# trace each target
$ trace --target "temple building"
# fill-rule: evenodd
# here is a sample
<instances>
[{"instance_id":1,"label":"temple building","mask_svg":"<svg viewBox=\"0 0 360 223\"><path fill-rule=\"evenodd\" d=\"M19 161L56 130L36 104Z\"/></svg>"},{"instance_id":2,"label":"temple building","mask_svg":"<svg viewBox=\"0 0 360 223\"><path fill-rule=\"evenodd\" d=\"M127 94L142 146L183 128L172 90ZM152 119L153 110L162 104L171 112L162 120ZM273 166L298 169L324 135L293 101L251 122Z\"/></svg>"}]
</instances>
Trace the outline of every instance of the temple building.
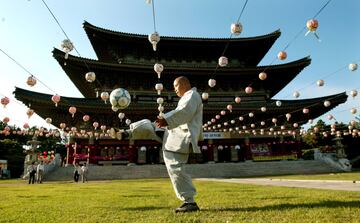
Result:
<instances>
[{"instance_id":1,"label":"temple building","mask_svg":"<svg viewBox=\"0 0 360 223\"><path fill-rule=\"evenodd\" d=\"M275 138L281 137L281 144L287 136L292 137L298 135L300 126L309 120L317 118L348 99L345 92L318 98L290 100L277 100L273 98L306 67L312 62L308 57L286 63L266 66L257 66L281 34L279 30L262 36L243 38L208 38L162 37L155 52L146 35L132 34L109 30L84 22L83 26L97 56L97 60L70 55L65 57L65 52L58 49L53 49L53 56L84 97L80 98L62 97L56 108L51 100L52 95L16 88L14 93L16 98L32 108L42 118L52 117L52 124L59 127L60 123L66 123L67 128L76 127L78 131L85 130L78 137L88 159L91 154L100 157L114 155L130 142L113 140L106 136L106 130L112 127L127 128L126 119L136 121L146 118L154 121L158 113L157 97L163 97L165 112L175 109L179 99L173 91L173 80L180 75L188 77L193 86L197 88L200 93L207 92L209 97L204 103L204 135L206 140L201 144L205 150L214 145L221 150L227 144L233 149L237 146L248 146L248 151L242 157L251 158L250 144L266 144L273 143ZM116 112L112 111L110 102L105 103L99 96L103 92L109 92L118 87L127 89L131 96L131 103L126 109ZM224 54L230 61L226 67L218 67L218 59L227 47ZM140 148L144 146L158 148L161 146L154 142L143 141L134 143ZM99 145L95 148L113 147L113 152L109 155L109 149L105 152L90 151L90 145ZM155 62L165 65L160 80L154 70ZM85 80L86 72L95 72L96 80L90 83ZM162 83L164 87L160 96L155 89L156 83ZM70 106L74 106L78 109L73 118L68 111ZM216 79L216 85L210 89L207 82L211 78ZM266 71L267 77L264 81L259 79L259 73ZM118 119L118 112L122 112L126 115L123 120ZM94 129L93 122L97 122L103 129ZM234 103L235 96L242 98L240 103ZM246 94L245 89L250 86L254 91ZM84 115L90 115L90 121L83 121ZM90 140L96 132L99 132L95 140ZM232 106L231 110L226 109L228 105ZM325 107L324 101L328 101Z\"/></svg>"}]
</instances>

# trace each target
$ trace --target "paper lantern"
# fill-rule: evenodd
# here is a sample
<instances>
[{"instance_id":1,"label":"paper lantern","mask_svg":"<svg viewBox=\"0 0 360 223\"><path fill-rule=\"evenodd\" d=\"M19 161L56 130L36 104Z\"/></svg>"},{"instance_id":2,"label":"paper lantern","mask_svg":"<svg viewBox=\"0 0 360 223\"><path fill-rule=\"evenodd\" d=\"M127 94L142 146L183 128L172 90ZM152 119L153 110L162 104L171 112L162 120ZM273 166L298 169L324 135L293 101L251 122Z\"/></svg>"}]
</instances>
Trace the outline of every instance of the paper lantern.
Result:
<instances>
[{"instance_id":1,"label":"paper lantern","mask_svg":"<svg viewBox=\"0 0 360 223\"><path fill-rule=\"evenodd\" d=\"M245 93L249 94L253 92L253 88L249 86L245 88Z\"/></svg>"},{"instance_id":2,"label":"paper lantern","mask_svg":"<svg viewBox=\"0 0 360 223\"><path fill-rule=\"evenodd\" d=\"M216 121L216 119L212 118L211 121L211 123L215 123Z\"/></svg>"},{"instance_id":3,"label":"paper lantern","mask_svg":"<svg viewBox=\"0 0 360 223\"><path fill-rule=\"evenodd\" d=\"M355 63L351 63L351 65L350 63L348 67L350 71L354 71L357 70L358 66L359 65Z\"/></svg>"},{"instance_id":4,"label":"paper lantern","mask_svg":"<svg viewBox=\"0 0 360 223\"><path fill-rule=\"evenodd\" d=\"M56 95L53 95L51 99L55 104L56 108L61 98L59 95L55 94Z\"/></svg>"},{"instance_id":5,"label":"paper lantern","mask_svg":"<svg viewBox=\"0 0 360 223\"><path fill-rule=\"evenodd\" d=\"M163 84L161 83L157 83L155 86L156 92L157 90L158 95L160 95L162 90L163 90Z\"/></svg>"},{"instance_id":6,"label":"paper lantern","mask_svg":"<svg viewBox=\"0 0 360 223\"><path fill-rule=\"evenodd\" d=\"M272 118L272 121L276 126L277 120L276 118Z\"/></svg>"},{"instance_id":7,"label":"paper lantern","mask_svg":"<svg viewBox=\"0 0 360 223\"><path fill-rule=\"evenodd\" d=\"M149 42L152 44L153 48L153 49L155 52L157 48L157 44L160 40L160 36L158 32L153 32L155 33L150 34L148 37Z\"/></svg>"},{"instance_id":8,"label":"paper lantern","mask_svg":"<svg viewBox=\"0 0 360 223\"><path fill-rule=\"evenodd\" d=\"M105 103L106 105L108 98L109 100L109 93L107 92L101 92L100 98L101 96L101 98Z\"/></svg>"},{"instance_id":9,"label":"paper lantern","mask_svg":"<svg viewBox=\"0 0 360 223\"><path fill-rule=\"evenodd\" d=\"M4 107L5 108L7 104L9 104L10 101L8 97L4 97L2 98L1 99L1 103Z\"/></svg>"},{"instance_id":10,"label":"paper lantern","mask_svg":"<svg viewBox=\"0 0 360 223\"><path fill-rule=\"evenodd\" d=\"M90 120L90 116L88 115L84 115L83 117L83 121L86 122Z\"/></svg>"},{"instance_id":11,"label":"paper lantern","mask_svg":"<svg viewBox=\"0 0 360 223\"><path fill-rule=\"evenodd\" d=\"M106 129L106 125L101 125L100 128L104 133Z\"/></svg>"},{"instance_id":12,"label":"paper lantern","mask_svg":"<svg viewBox=\"0 0 360 223\"><path fill-rule=\"evenodd\" d=\"M24 123L23 128L26 129L30 128L29 124L28 123Z\"/></svg>"},{"instance_id":13,"label":"paper lantern","mask_svg":"<svg viewBox=\"0 0 360 223\"><path fill-rule=\"evenodd\" d=\"M267 108L265 107L261 107L260 109L262 112L266 112Z\"/></svg>"},{"instance_id":14,"label":"paper lantern","mask_svg":"<svg viewBox=\"0 0 360 223\"><path fill-rule=\"evenodd\" d=\"M90 83L94 81L95 81L96 77L96 74L93 72L87 72L85 75L85 77L86 81L90 82Z\"/></svg>"},{"instance_id":15,"label":"paper lantern","mask_svg":"<svg viewBox=\"0 0 360 223\"><path fill-rule=\"evenodd\" d=\"M222 56L218 59L218 63L220 67L224 67L228 65L228 58L224 56Z\"/></svg>"},{"instance_id":16,"label":"paper lantern","mask_svg":"<svg viewBox=\"0 0 360 223\"><path fill-rule=\"evenodd\" d=\"M350 90L350 94L354 99L358 94L357 90L352 90L351 92Z\"/></svg>"},{"instance_id":17,"label":"paper lantern","mask_svg":"<svg viewBox=\"0 0 360 223\"><path fill-rule=\"evenodd\" d=\"M308 108L304 108L303 111L304 114L308 114L309 113L309 109Z\"/></svg>"},{"instance_id":18,"label":"paper lantern","mask_svg":"<svg viewBox=\"0 0 360 223\"><path fill-rule=\"evenodd\" d=\"M51 124L52 123L52 119L51 118L47 118L45 119L46 123Z\"/></svg>"},{"instance_id":19,"label":"paper lantern","mask_svg":"<svg viewBox=\"0 0 360 223\"><path fill-rule=\"evenodd\" d=\"M30 87L33 87L37 82L36 78L32 75L30 76L29 76L26 82Z\"/></svg>"},{"instance_id":20,"label":"paper lantern","mask_svg":"<svg viewBox=\"0 0 360 223\"><path fill-rule=\"evenodd\" d=\"M74 117L74 116L77 110L76 107L72 106L69 108L69 112L72 116L73 119Z\"/></svg>"},{"instance_id":21,"label":"paper lantern","mask_svg":"<svg viewBox=\"0 0 360 223\"><path fill-rule=\"evenodd\" d=\"M216 119L220 119L220 115L216 115L215 117Z\"/></svg>"},{"instance_id":22,"label":"paper lantern","mask_svg":"<svg viewBox=\"0 0 360 223\"><path fill-rule=\"evenodd\" d=\"M34 110L32 109L28 109L26 113L29 119L34 113Z\"/></svg>"},{"instance_id":23,"label":"paper lantern","mask_svg":"<svg viewBox=\"0 0 360 223\"><path fill-rule=\"evenodd\" d=\"M209 79L208 82L208 84L211 88L215 86L216 84L216 80L214 79Z\"/></svg>"},{"instance_id":24,"label":"paper lantern","mask_svg":"<svg viewBox=\"0 0 360 223\"><path fill-rule=\"evenodd\" d=\"M266 123L263 121L260 122L261 126L264 126Z\"/></svg>"},{"instance_id":25,"label":"paper lantern","mask_svg":"<svg viewBox=\"0 0 360 223\"><path fill-rule=\"evenodd\" d=\"M111 109L115 112L117 112L119 109L119 107L112 106Z\"/></svg>"},{"instance_id":26,"label":"paper lantern","mask_svg":"<svg viewBox=\"0 0 360 223\"><path fill-rule=\"evenodd\" d=\"M331 104L331 102L327 100L324 101L324 106L327 107L329 107Z\"/></svg>"},{"instance_id":27,"label":"paper lantern","mask_svg":"<svg viewBox=\"0 0 360 223\"><path fill-rule=\"evenodd\" d=\"M297 98L301 95L300 94L298 91L295 91L293 94L294 97Z\"/></svg>"},{"instance_id":28,"label":"paper lantern","mask_svg":"<svg viewBox=\"0 0 360 223\"><path fill-rule=\"evenodd\" d=\"M157 98L157 103L159 104L163 104L164 100L162 97L158 97L160 98Z\"/></svg>"},{"instance_id":29,"label":"paper lantern","mask_svg":"<svg viewBox=\"0 0 360 223\"><path fill-rule=\"evenodd\" d=\"M305 36L309 34L310 32L314 33L315 37L319 40L320 40L319 37L316 32L317 29L319 24L318 25L318 21L315 19L311 19L307 21L306 26L308 30L306 34L305 35Z\"/></svg>"},{"instance_id":30,"label":"paper lantern","mask_svg":"<svg viewBox=\"0 0 360 223\"><path fill-rule=\"evenodd\" d=\"M249 115L249 117L254 117L254 113L251 112L247 115Z\"/></svg>"},{"instance_id":31,"label":"paper lantern","mask_svg":"<svg viewBox=\"0 0 360 223\"><path fill-rule=\"evenodd\" d=\"M74 48L74 47L73 43L68 39L66 39L62 41L61 47L66 54L65 55L65 59L68 59L68 55L70 51L71 52Z\"/></svg>"},{"instance_id":32,"label":"paper lantern","mask_svg":"<svg viewBox=\"0 0 360 223\"><path fill-rule=\"evenodd\" d=\"M3 121L6 125L10 120L8 117L4 117L3 120Z\"/></svg>"},{"instance_id":33,"label":"paper lantern","mask_svg":"<svg viewBox=\"0 0 360 223\"><path fill-rule=\"evenodd\" d=\"M131 124L131 120L130 119L126 119L125 122L128 126L129 125Z\"/></svg>"},{"instance_id":34,"label":"paper lantern","mask_svg":"<svg viewBox=\"0 0 360 223\"><path fill-rule=\"evenodd\" d=\"M98 122L93 122L93 126L95 130L98 128L99 124Z\"/></svg>"},{"instance_id":35,"label":"paper lantern","mask_svg":"<svg viewBox=\"0 0 360 223\"><path fill-rule=\"evenodd\" d=\"M278 100L277 102L276 100L276 106L279 107L282 105L282 102Z\"/></svg>"},{"instance_id":36,"label":"paper lantern","mask_svg":"<svg viewBox=\"0 0 360 223\"><path fill-rule=\"evenodd\" d=\"M293 127L296 128L298 127L298 123L293 123Z\"/></svg>"},{"instance_id":37,"label":"paper lantern","mask_svg":"<svg viewBox=\"0 0 360 223\"><path fill-rule=\"evenodd\" d=\"M332 120L333 118L333 117L330 113L327 117L328 120Z\"/></svg>"},{"instance_id":38,"label":"paper lantern","mask_svg":"<svg viewBox=\"0 0 360 223\"><path fill-rule=\"evenodd\" d=\"M66 124L64 123L60 123L59 127L63 130L66 128Z\"/></svg>"},{"instance_id":39,"label":"paper lantern","mask_svg":"<svg viewBox=\"0 0 360 223\"><path fill-rule=\"evenodd\" d=\"M226 113L226 112L227 111L223 110L219 113L224 116Z\"/></svg>"},{"instance_id":40,"label":"paper lantern","mask_svg":"<svg viewBox=\"0 0 360 223\"><path fill-rule=\"evenodd\" d=\"M231 26L231 33L235 35L240 35L243 29L243 28L242 24L237 22L238 23L232 23Z\"/></svg>"},{"instance_id":41,"label":"paper lantern","mask_svg":"<svg viewBox=\"0 0 360 223\"><path fill-rule=\"evenodd\" d=\"M235 101L234 99L235 103L239 104L241 102L241 98L239 97L235 97Z\"/></svg>"},{"instance_id":42,"label":"paper lantern","mask_svg":"<svg viewBox=\"0 0 360 223\"><path fill-rule=\"evenodd\" d=\"M158 75L158 79L160 79L161 75L162 71L163 73L164 68L165 67L161 64L156 63L154 66L154 70L157 74Z\"/></svg>"},{"instance_id":43,"label":"paper lantern","mask_svg":"<svg viewBox=\"0 0 360 223\"><path fill-rule=\"evenodd\" d=\"M291 115L292 114L288 113L284 116L286 116L287 121L289 121L291 117Z\"/></svg>"},{"instance_id":44,"label":"paper lantern","mask_svg":"<svg viewBox=\"0 0 360 223\"><path fill-rule=\"evenodd\" d=\"M287 53L284 51L280 51L277 56L279 60L285 60L287 57Z\"/></svg>"},{"instance_id":45,"label":"paper lantern","mask_svg":"<svg viewBox=\"0 0 360 223\"><path fill-rule=\"evenodd\" d=\"M209 96L210 95L206 92L203 92L202 95L202 99L204 100L208 100Z\"/></svg>"},{"instance_id":46,"label":"paper lantern","mask_svg":"<svg viewBox=\"0 0 360 223\"><path fill-rule=\"evenodd\" d=\"M311 119L309 119L308 122L308 124L313 124L313 120Z\"/></svg>"},{"instance_id":47,"label":"paper lantern","mask_svg":"<svg viewBox=\"0 0 360 223\"><path fill-rule=\"evenodd\" d=\"M357 109L355 108L353 108L350 110L352 114L356 114L357 113Z\"/></svg>"},{"instance_id":48,"label":"paper lantern","mask_svg":"<svg viewBox=\"0 0 360 223\"><path fill-rule=\"evenodd\" d=\"M233 108L233 107L230 103L228 106L227 104L227 108L231 113Z\"/></svg>"},{"instance_id":49,"label":"paper lantern","mask_svg":"<svg viewBox=\"0 0 360 223\"><path fill-rule=\"evenodd\" d=\"M265 80L267 78L267 74L265 72L261 72L260 74L259 72L259 79L261 80Z\"/></svg>"},{"instance_id":50,"label":"paper lantern","mask_svg":"<svg viewBox=\"0 0 360 223\"><path fill-rule=\"evenodd\" d=\"M241 115L239 118L240 121L243 121L244 119Z\"/></svg>"},{"instance_id":51,"label":"paper lantern","mask_svg":"<svg viewBox=\"0 0 360 223\"><path fill-rule=\"evenodd\" d=\"M317 81L317 85L320 87L324 85L324 80L321 80L321 79Z\"/></svg>"}]
</instances>

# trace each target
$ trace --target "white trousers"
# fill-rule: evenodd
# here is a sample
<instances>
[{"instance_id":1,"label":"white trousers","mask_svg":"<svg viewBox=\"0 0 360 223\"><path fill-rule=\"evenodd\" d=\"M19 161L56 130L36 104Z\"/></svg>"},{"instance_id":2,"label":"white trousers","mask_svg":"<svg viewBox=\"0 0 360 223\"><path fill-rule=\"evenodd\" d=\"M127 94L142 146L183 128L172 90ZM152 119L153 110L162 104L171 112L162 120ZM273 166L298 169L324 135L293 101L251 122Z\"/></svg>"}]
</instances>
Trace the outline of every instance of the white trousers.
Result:
<instances>
[{"instance_id":1,"label":"white trousers","mask_svg":"<svg viewBox=\"0 0 360 223\"><path fill-rule=\"evenodd\" d=\"M163 155L165 164L170 178L175 192L179 199L185 202L194 203L194 197L196 194L196 190L193 185L191 177L185 171L184 165L187 163L189 155L188 153L178 153L170 151L163 150Z\"/></svg>"}]
</instances>

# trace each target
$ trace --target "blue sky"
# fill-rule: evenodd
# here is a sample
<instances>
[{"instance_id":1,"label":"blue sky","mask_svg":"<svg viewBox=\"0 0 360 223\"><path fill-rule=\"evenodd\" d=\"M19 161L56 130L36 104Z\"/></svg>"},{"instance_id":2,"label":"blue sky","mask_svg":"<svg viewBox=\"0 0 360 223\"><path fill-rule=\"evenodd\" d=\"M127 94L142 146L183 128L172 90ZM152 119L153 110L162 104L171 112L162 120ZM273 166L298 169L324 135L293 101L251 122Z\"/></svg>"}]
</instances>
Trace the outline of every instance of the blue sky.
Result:
<instances>
[{"instance_id":1,"label":"blue sky","mask_svg":"<svg viewBox=\"0 0 360 223\"><path fill-rule=\"evenodd\" d=\"M240 20L244 28L241 38L262 35L281 29L282 34L259 65L267 65L273 61L279 51L291 42L287 50L288 58L284 61L275 60L275 64L285 63L308 56L312 58L312 64L305 69L274 98L279 99L293 99L292 94L296 89L301 93L300 99L322 96L357 89L360 93L360 71L351 72L346 68L349 63L355 62L360 63L360 30L359 26L360 16L360 0L332 0L316 18L319 22L318 34L322 42L318 42L312 33L305 37L305 31L296 39L292 41L299 31L303 29L307 20L313 17L328 0L249 0ZM65 36L41 0L0 0L0 48L11 56L46 85L39 83L33 87L27 86L25 82L29 74L0 52L0 97L8 96L12 102L5 109L0 107L0 118L10 117L10 124L21 126L27 121L31 126L48 126L37 114L28 119L26 113L27 108L20 102L16 103L12 93L15 86L39 92L52 94L55 92L63 96L82 97L51 54L53 47L59 48ZM71 0L47 0L46 2L77 49L83 57L95 59L97 58L81 25L85 20L97 26L117 31L150 35L153 31L152 8L142 0ZM224 1L212 0L155 0L155 7L157 31L163 36L210 37L226 38L230 36L230 25L237 19L246 0L228 0ZM349 112L354 106L360 110L359 97L353 99L349 97L348 102L330 111L338 121L348 122L355 117ZM317 79L324 79L325 85L321 88L316 86ZM76 51L70 53L76 56Z\"/></svg>"}]
</instances>

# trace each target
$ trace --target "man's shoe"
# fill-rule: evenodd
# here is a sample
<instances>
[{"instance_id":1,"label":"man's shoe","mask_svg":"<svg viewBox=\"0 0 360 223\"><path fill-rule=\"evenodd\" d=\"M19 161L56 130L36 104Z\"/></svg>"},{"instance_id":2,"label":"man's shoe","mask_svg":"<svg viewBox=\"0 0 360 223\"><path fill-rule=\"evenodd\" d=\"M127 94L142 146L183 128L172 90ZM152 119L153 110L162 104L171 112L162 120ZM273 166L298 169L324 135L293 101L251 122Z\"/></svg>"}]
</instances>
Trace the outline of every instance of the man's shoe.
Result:
<instances>
[{"instance_id":1,"label":"man's shoe","mask_svg":"<svg viewBox=\"0 0 360 223\"><path fill-rule=\"evenodd\" d=\"M178 208L175 209L175 213L186 212L191 212L198 211L200 210L196 203L185 203L183 204Z\"/></svg>"}]
</instances>

